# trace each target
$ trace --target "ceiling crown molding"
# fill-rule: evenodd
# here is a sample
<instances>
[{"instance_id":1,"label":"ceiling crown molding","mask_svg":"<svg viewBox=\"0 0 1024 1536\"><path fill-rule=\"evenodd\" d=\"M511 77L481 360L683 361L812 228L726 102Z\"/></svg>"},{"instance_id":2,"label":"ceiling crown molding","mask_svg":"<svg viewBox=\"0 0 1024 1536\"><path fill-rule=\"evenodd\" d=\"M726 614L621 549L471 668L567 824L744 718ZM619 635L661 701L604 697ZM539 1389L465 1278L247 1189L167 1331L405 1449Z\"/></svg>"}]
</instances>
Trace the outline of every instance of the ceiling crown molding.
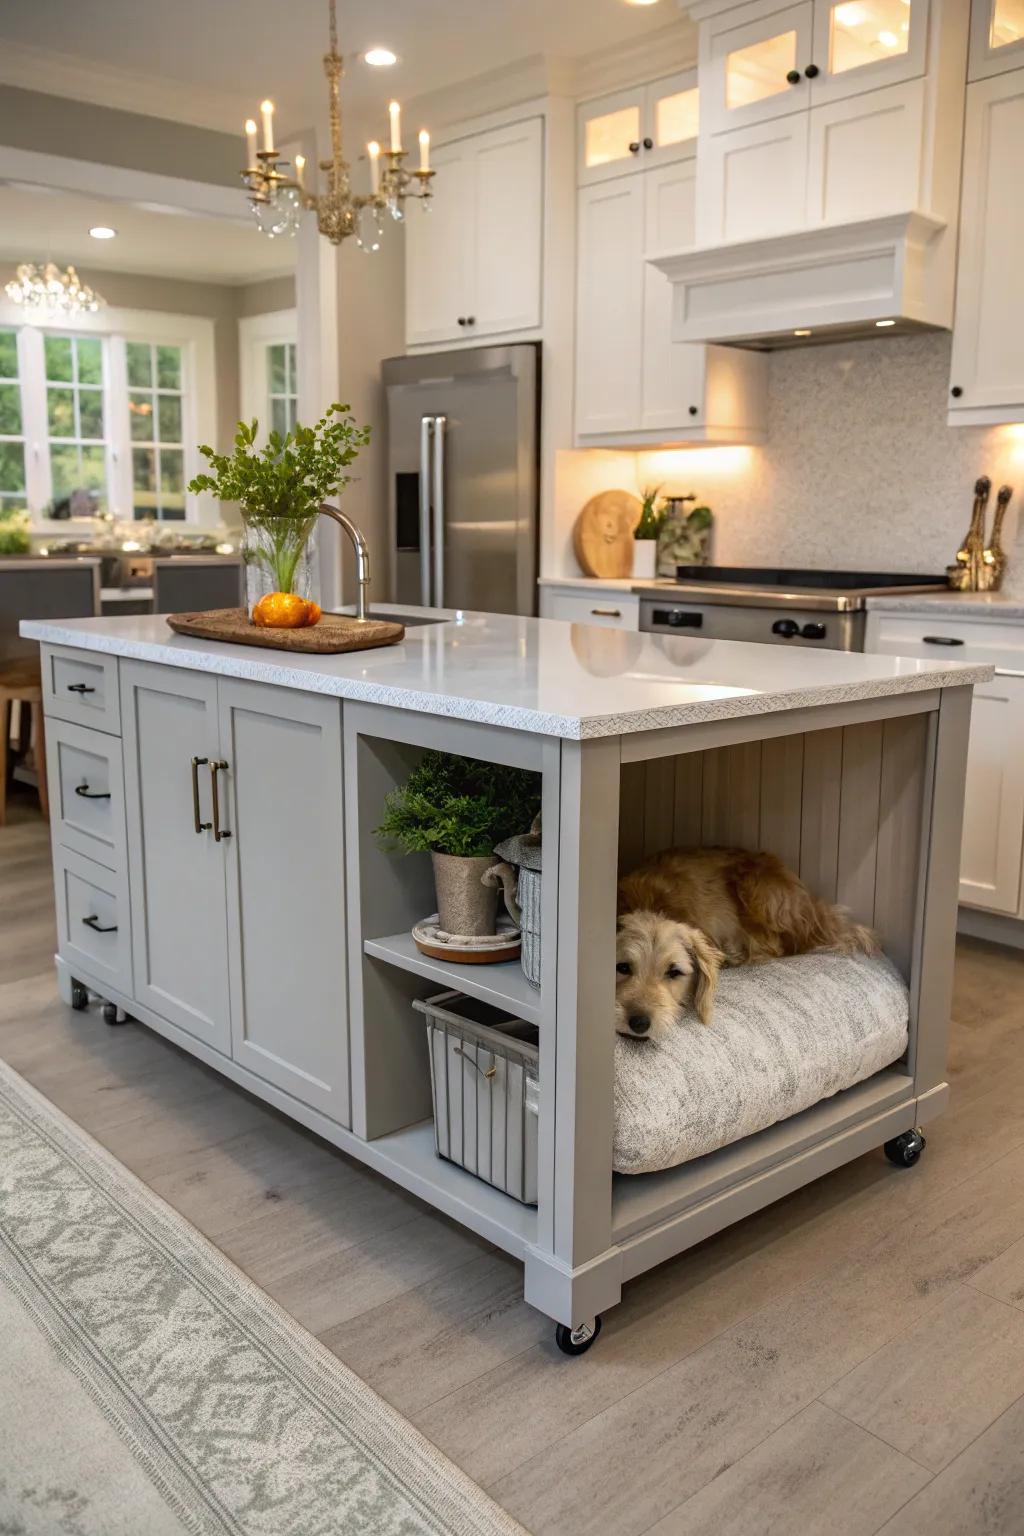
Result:
<instances>
[{"instance_id":1,"label":"ceiling crown molding","mask_svg":"<svg viewBox=\"0 0 1024 1536\"><path fill-rule=\"evenodd\" d=\"M698 53L697 28L688 18L680 18L667 26L627 44L621 44L584 57L575 63L575 94L582 100L661 77L696 66Z\"/></svg>"}]
</instances>

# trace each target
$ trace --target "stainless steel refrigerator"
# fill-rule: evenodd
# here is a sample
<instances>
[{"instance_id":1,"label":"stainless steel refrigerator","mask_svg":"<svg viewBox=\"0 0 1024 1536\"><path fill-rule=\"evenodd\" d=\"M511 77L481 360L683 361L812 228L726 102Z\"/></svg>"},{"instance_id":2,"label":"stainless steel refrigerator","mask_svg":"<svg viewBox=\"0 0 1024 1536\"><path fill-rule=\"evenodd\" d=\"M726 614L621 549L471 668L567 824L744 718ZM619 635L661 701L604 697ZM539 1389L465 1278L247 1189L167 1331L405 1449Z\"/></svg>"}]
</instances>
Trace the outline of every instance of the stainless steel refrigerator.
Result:
<instances>
[{"instance_id":1,"label":"stainless steel refrigerator","mask_svg":"<svg viewBox=\"0 0 1024 1536\"><path fill-rule=\"evenodd\" d=\"M390 595L395 602L533 615L537 606L538 476L540 352L537 344L519 344L387 359L383 364L388 418Z\"/></svg>"}]
</instances>

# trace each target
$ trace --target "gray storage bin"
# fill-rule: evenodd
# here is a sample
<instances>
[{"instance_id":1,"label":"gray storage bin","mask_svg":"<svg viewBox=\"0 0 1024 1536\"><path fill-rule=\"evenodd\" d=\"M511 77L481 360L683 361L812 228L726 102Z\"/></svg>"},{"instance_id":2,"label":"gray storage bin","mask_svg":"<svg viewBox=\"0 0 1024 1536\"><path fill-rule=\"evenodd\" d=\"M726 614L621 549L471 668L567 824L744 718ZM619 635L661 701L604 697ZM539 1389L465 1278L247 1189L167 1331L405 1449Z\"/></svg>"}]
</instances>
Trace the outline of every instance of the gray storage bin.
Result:
<instances>
[{"instance_id":1,"label":"gray storage bin","mask_svg":"<svg viewBox=\"0 0 1024 1536\"><path fill-rule=\"evenodd\" d=\"M414 1000L413 1007L426 1016L434 1109L435 1141L437 1153L525 1204L536 1204L539 1085L537 1028L498 1009L453 990L422 1000Z\"/></svg>"}]
</instances>

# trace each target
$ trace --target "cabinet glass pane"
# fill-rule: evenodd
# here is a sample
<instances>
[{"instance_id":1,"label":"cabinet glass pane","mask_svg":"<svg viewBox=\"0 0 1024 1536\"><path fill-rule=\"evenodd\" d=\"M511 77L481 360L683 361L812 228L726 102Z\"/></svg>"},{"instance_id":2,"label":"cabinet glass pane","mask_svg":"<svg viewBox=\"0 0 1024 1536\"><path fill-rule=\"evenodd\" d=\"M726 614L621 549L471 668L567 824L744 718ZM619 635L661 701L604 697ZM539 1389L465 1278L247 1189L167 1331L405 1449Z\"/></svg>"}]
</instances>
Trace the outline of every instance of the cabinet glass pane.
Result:
<instances>
[{"instance_id":1,"label":"cabinet glass pane","mask_svg":"<svg viewBox=\"0 0 1024 1536\"><path fill-rule=\"evenodd\" d=\"M658 147L679 143L697 137L699 121L699 90L695 87L660 99L656 102L655 119L656 143Z\"/></svg>"},{"instance_id":2,"label":"cabinet glass pane","mask_svg":"<svg viewBox=\"0 0 1024 1536\"><path fill-rule=\"evenodd\" d=\"M832 7L830 19L830 73L837 74L907 52L909 43L910 5L907 0L846 0Z\"/></svg>"},{"instance_id":3,"label":"cabinet glass pane","mask_svg":"<svg viewBox=\"0 0 1024 1536\"><path fill-rule=\"evenodd\" d=\"M994 49L1018 42L1024 35L1024 0L995 0L992 10L990 28L990 47Z\"/></svg>"},{"instance_id":4,"label":"cabinet glass pane","mask_svg":"<svg viewBox=\"0 0 1024 1536\"><path fill-rule=\"evenodd\" d=\"M630 158L629 144L640 139L640 109L637 104L589 120L585 125L585 164L588 168Z\"/></svg>"},{"instance_id":5,"label":"cabinet glass pane","mask_svg":"<svg viewBox=\"0 0 1024 1536\"><path fill-rule=\"evenodd\" d=\"M745 48L730 52L726 58L726 106L729 111L744 107L790 89L786 74L796 67L797 32L792 30L759 41Z\"/></svg>"}]
</instances>

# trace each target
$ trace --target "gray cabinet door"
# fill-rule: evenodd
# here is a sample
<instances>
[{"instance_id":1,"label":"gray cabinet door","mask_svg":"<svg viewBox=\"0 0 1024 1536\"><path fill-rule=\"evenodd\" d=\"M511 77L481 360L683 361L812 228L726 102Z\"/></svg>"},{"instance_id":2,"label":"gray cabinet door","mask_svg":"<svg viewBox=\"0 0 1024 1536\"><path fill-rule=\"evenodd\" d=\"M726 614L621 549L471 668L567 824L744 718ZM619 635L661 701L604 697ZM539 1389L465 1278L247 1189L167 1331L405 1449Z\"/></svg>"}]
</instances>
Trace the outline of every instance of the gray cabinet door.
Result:
<instances>
[{"instance_id":1,"label":"gray cabinet door","mask_svg":"<svg viewBox=\"0 0 1024 1536\"><path fill-rule=\"evenodd\" d=\"M209 826L197 833L194 824L192 757L218 760L217 679L210 675L129 661L121 665L122 718L136 1000L226 1056L230 1050L230 1034L224 844L217 843ZM202 765L197 770L201 823L212 821L210 768Z\"/></svg>"},{"instance_id":2,"label":"gray cabinet door","mask_svg":"<svg viewBox=\"0 0 1024 1536\"><path fill-rule=\"evenodd\" d=\"M346 973L344 840L340 701L222 677L218 681L221 752L228 766L223 774L222 805L232 837L221 845L226 854L233 1060L344 1126L350 1125Z\"/></svg>"}]
</instances>

